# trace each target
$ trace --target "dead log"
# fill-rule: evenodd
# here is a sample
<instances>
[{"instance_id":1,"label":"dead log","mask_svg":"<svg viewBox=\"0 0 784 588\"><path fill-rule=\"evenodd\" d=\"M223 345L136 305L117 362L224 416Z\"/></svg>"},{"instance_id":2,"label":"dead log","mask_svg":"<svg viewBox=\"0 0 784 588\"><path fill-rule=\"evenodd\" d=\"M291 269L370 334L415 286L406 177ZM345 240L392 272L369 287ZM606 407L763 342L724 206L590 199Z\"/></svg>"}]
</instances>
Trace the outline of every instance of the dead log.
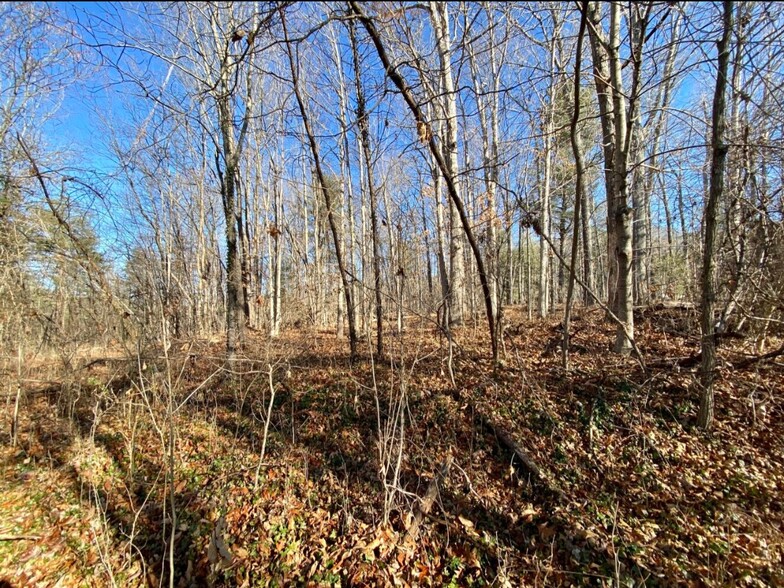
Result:
<instances>
[{"instance_id":1,"label":"dead log","mask_svg":"<svg viewBox=\"0 0 784 588\"><path fill-rule=\"evenodd\" d=\"M526 470L532 474L537 481L560 500L565 498L563 491L549 478L524 449L507 430L477 408L469 396L463 397L459 389L454 389L449 393L456 402L466 408L479 419L481 425L494 434L500 443L513 454Z\"/></svg>"},{"instance_id":2,"label":"dead log","mask_svg":"<svg viewBox=\"0 0 784 588\"><path fill-rule=\"evenodd\" d=\"M693 353L689 356L666 358L649 363L649 367L654 368L672 369L677 368L689 369L700 365L702 355L700 351L697 355Z\"/></svg>"},{"instance_id":3,"label":"dead log","mask_svg":"<svg viewBox=\"0 0 784 588\"><path fill-rule=\"evenodd\" d=\"M668 310L691 311L696 310L697 305L691 302L683 301L665 301L667 300L654 303L646 307L644 305L642 308L654 311Z\"/></svg>"}]
</instances>

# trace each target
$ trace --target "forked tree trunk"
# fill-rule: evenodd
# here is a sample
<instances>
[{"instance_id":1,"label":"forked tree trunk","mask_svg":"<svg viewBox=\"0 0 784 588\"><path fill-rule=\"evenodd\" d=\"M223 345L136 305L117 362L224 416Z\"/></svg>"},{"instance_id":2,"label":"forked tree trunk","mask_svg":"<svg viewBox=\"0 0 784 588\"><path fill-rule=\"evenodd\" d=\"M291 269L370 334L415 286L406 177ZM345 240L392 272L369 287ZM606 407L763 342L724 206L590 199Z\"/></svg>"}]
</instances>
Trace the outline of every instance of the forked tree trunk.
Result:
<instances>
[{"instance_id":1,"label":"forked tree trunk","mask_svg":"<svg viewBox=\"0 0 784 588\"><path fill-rule=\"evenodd\" d=\"M588 9L594 65L594 76L603 130L608 214L609 298L608 308L616 315L618 322L614 351L627 356L634 349L633 289L632 212L628 199L628 168L630 148L634 143L635 121L638 113L641 60L646 28L652 5L647 3L642 7L630 6L630 28L634 29L631 46L632 84L628 94L623 90L622 63L620 52L621 36L620 32L621 4L614 1L610 7L609 38L605 38L601 26L601 8L594 1Z\"/></svg>"}]
</instances>

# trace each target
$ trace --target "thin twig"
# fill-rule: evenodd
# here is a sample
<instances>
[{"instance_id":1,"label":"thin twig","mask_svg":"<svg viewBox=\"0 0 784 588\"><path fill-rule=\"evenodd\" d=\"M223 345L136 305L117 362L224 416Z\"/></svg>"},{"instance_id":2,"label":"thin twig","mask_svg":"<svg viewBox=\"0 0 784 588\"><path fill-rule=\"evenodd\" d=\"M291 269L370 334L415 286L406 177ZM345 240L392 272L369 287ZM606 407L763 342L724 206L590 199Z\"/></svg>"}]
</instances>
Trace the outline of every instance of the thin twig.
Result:
<instances>
[{"instance_id":1,"label":"thin twig","mask_svg":"<svg viewBox=\"0 0 784 588\"><path fill-rule=\"evenodd\" d=\"M13 541L36 541L42 538L41 536L35 535L0 535L0 542Z\"/></svg>"}]
</instances>

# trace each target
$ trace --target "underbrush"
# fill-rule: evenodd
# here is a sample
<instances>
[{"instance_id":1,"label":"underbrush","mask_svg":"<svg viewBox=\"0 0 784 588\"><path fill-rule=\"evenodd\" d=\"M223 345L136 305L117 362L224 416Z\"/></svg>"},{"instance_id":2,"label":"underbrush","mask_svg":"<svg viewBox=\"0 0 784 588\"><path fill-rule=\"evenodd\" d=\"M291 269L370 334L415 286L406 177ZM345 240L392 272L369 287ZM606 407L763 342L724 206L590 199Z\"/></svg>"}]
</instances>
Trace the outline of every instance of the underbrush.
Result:
<instances>
[{"instance_id":1,"label":"underbrush","mask_svg":"<svg viewBox=\"0 0 784 588\"><path fill-rule=\"evenodd\" d=\"M645 373L635 361L611 356L604 347L613 330L588 311L577 322L571 370L564 373L557 354L542 353L554 331L554 323L524 321L509 312L517 327L507 332L505 367L495 370L487 358L487 343L469 329L456 332L453 388L444 344L433 332L412 330L388 343L391 357L348 361L346 346L331 335L290 332L274 342L253 339L227 371L219 345L182 344L177 354L89 366L61 385L25 391L18 447L4 446L0 500L0 577L15 585L156 585L279 586L411 585L418 586L675 585L774 585L784 583L782 553L784 487L781 366L773 361L736 369L743 347L722 347L715 430L708 436L693 428L697 402L696 373L666 361L694 354L694 342L648 320L640 326L639 344L651 368ZM517 461L487 422L507 432L541 470L539 478Z\"/></svg>"}]
</instances>

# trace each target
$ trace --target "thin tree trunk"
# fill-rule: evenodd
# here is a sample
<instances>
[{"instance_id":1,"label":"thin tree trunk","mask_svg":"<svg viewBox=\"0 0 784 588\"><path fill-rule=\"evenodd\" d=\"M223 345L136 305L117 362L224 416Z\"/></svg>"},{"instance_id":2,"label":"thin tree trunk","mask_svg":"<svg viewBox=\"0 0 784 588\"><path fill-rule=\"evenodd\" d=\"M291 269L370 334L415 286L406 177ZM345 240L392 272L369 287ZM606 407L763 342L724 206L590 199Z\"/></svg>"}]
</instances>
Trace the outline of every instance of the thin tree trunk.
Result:
<instances>
[{"instance_id":1,"label":"thin tree trunk","mask_svg":"<svg viewBox=\"0 0 784 588\"><path fill-rule=\"evenodd\" d=\"M586 306L590 306L594 304L594 300L590 292L594 290L593 267L593 252L592 241L590 231L590 217L592 212L589 208L587 189L585 190L580 201L580 207L581 211L580 215L582 239L583 251L583 279L587 286L583 291L583 301Z\"/></svg>"},{"instance_id":2,"label":"thin tree trunk","mask_svg":"<svg viewBox=\"0 0 784 588\"><path fill-rule=\"evenodd\" d=\"M544 160L543 165L543 181L541 185L541 211L540 215L541 233L539 254L540 258L539 273L539 315L542 319L548 315L553 293L550 287L551 269L549 248L545 247L545 240L551 237L551 176L553 145L553 136L555 105L555 77L551 77L548 95L549 102L547 106L543 131L544 148L543 153ZM555 49L553 40L550 59L551 73L555 68Z\"/></svg>"},{"instance_id":3,"label":"thin tree trunk","mask_svg":"<svg viewBox=\"0 0 784 588\"><path fill-rule=\"evenodd\" d=\"M315 290L315 324L320 328L324 326L326 321L325 316L325 295L324 293L326 282L322 265L323 256L322 241L322 232L321 201L318 196L320 190L324 189L316 174L314 169L310 169L310 174L313 190L313 235L314 261L311 275Z\"/></svg>"},{"instance_id":4,"label":"thin tree trunk","mask_svg":"<svg viewBox=\"0 0 784 588\"><path fill-rule=\"evenodd\" d=\"M716 220L718 204L723 197L724 177L728 147L724 142L724 135L726 127L726 94L728 65L730 56L730 41L733 24L733 0L724 0L723 5L723 35L718 44L718 69L712 110L711 159L709 196L705 212L705 242L701 283L702 287L701 310L702 343L701 382L700 403L697 422L698 426L704 430L711 429L714 417L714 386L716 358L715 354L716 342L714 335L714 309L716 294L714 282L715 278L715 243L717 232Z\"/></svg>"},{"instance_id":5,"label":"thin tree trunk","mask_svg":"<svg viewBox=\"0 0 784 588\"><path fill-rule=\"evenodd\" d=\"M656 113L653 124L651 133L649 142L650 152L642 179L642 197L635 207L635 222L634 249L636 254L635 261L635 278L638 304L647 302L651 289L650 249L651 241L650 233L651 219L650 208L655 178L662 175L657 168L659 151L666 118L665 114L669 106L674 77L673 76L674 65L677 52L681 18L682 13L677 10L672 30L672 37L666 60L661 82L653 108ZM671 244L671 220L666 194L663 198L667 223L668 244Z\"/></svg>"},{"instance_id":6,"label":"thin tree trunk","mask_svg":"<svg viewBox=\"0 0 784 588\"><path fill-rule=\"evenodd\" d=\"M361 244L362 286L360 290L361 294L361 309L363 332L369 329L368 322L369 308L367 278L368 268L372 267L372 253L369 251L372 247L372 238L368 233L368 227L369 223L367 205L366 183L364 179L363 153L358 133L356 138L357 142L359 163L358 167L359 175L360 199L360 218Z\"/></svg>"},{"instance_id":7,"label":"thin tree trunk","mask_svg":"<svg viewBox=\"0 0 784 588\"><path fill-rule=\"evenodd\" d=\"M358 351L357 339L349 279L345 266L340 236L336 220L333 213L332 200L326 181L326 177L322 168L318 147L311 129L309 118L299 85L298 69L295 63L293 50L289 40L284 10L281 10L281 18L285 38L295 97L297 101L313 159L321 190L323 194L327 210L327 217L333 237L336 258L340 274L348 311L350 353L352 358L356 358Z\"/></svg>"},{"instance_id":8,"label":"thin tree trunk","mask_svg":"<svg viewBox=\"0 0 784 588\"><path fill-rule=\"evenodd\" d=\"M479 114L482 140L483 169L486 199L485 203L486 235L486 255L488 278L490 283L492 308L494 309L496 329L500 328L502 321L500 260L497 242L497 196L498 174L498 157L500 72L497 64L496 49L493 35L494 23L491 10L487 10L487 15L491 32L489 46L487 50L489 62L492 93L489 98L484 96L480 84L479 68L473 51L469 49L469 58ZM501 337L498 332L495 337Z\"/></svg>"},{"instance_id":9,"label":"thin tree trunk","mask_svg":"<svg viewBox=\"0 0 784 588\"><path fill-rule=\"evenodd\" d=\"M282 288L281 283L282 249L281 245L282 201L282 193L280 173L275 163L271 160L271 173L273 177L271 181L273 201L272 205L273 213L273 221L268 231L269 282L271 286L269 305L270 315L270 337L276 337L280 334L281 320L281 296Z\"/></svg>"},{"instance_id":10,"label":"thin tree trunk","mask_svg":"<svg viewBox=\"0 0 784 588\"><path fill-rule=\"evenodd\" d=\"M383 355L383 311L381 285L381 257L377 214L378 208L377 196L373 170L373 163L370 148L370 138L368 126L368 120L361 77L361 66L354 28L354 21L349 21L349 30L354 67L357 107L357 121L360 132L358 138L361 150L360 156L363 160L367 175L367 185L370 202L370 216L372 247L372 264L374 291L376 327L376 352L379 357ZM388 218L388 224L392 221Z\"/></svg>"},{"instance_id":11,"label":"thin tree trunk","mask_svg":"<svg viewBox=\"0 0 784 588\"><path fill-rule=\"evenodd\" d=\"M436 223L437 257L439 280L441 288L441 302L444 306L445 311L443 314L444 317L443 328L448 329L450 321L449 278L446 261L445 248L445 232L444 209L441 194L442 179L437 163L434 159L432 166L434 201L436 212Z\"/></svg>"},{"instance_id":12,"label":"thin tree trunk","mask_svg":"<svg viewBox=\"0 0 784 588\"><path fill-rule=\"evenodd\" d=\"M400 300L401 292L400 269L398 264L399 252L398 240L394 230L392 218L392 208L390 204L389 191L386 186L382 184L381 192L383 196L384 207L387 217L386 228L389 251L388 262L388 273L389 291L394 293L396 318L396 331L398 334L402 332L402 306L397 302Z\"/></svg>"},{"instance_id":13,"label":"thin tree trunk","mask_svg":"<svg viewBox=\"0 0 784 588\"><path fill-rule=\"evenodd\" d=\"M504 206L506 242L507 256L506 254L507 271L506 304L511 306L514 302L514 295L515 269L513 251L513 233L514 229L511 198L511 195L507 192L504 197Z\"/></svg>"},{"instance_id":14,"label":"thin tree trunk","mask_svg":"<svg viewBox=\"0 0 784 588\"><path fill-rule=\"evenodd\" d=\"M434 287L433 286L433 275L432 258L429 233L427 219L425 201L423 199L422 204L422 226L424 238L424 245L426 261L426 278L428 294L428 306L432 303Z\"/></svg>"},{"instance_id":15,"label":"thin tree trunk","mask_svg":"<svg viewBox=\"0 0 784 588\"><path fill-rule=\"evenodd\" d=\"M274 254L275 258L274 271L273 296L274 304L274 315L273 328L275 334L279 334L282 321L282 266L283 248L281 244L282 233L280 227L283 220L283 206L281 180L276 178L275 184L275 225L276 229L274 245Z\"/></svg>"},{"instance_id":16,"label":"thin tree trunk","mask_svg":"<svg viewBox=\"0 0 784 588\"><path fill-rule=\"evenodd\" d=\"M630 148L630 159L632 163L631 182L630 190L631 194L632 236L632 267L633 299L635 304L644 304L648 301L650 282L650 236L647 230L650 218L650 195L646 190L642 165L645 156L643 146L645 142L653 140L650 136L643 137L644 130L639 119L633 123L634 129L632 142Z\"/></svg>"},{"instance_id":17,"label":"thin tree trunk","mask_svg":"<svg viewBox=\"0 0 784 588\"><path fill-rule=\"evenodd\" d=\"M456 178L451 174L430 127L424 117L422 110L414 98L410 88L390 61L373 21L365 14L357 2L350 0L349 4L354 14L358 17L371 38L388 77L401 92L418 125L427 141L431 153L436 160L445 181L450 198L459 216L467 239L475 259L484 298L492 349L493 360L498 361L498 348L495 333L495 322L493 313L489 286L480 249L476 240L457 187Z\"/></svg>"},{"instance_id":18,"label":"thin tree trunk","mask_svg":"<svg viewBox=\"0 0 784 588\"><path fill-rule=\"evenodd\" d=\"M355 246L352 203L353 199L353 190L351 178L350 154L348 140L348 104L346 84L344 77L340 50L335 36L330 36L338 75L337 85L340 107L339 125L341 134L340 145L341 193L346 200L341 209L341 232L344 244L347 248L346 263L348 272L351 277L351 298L354 302L354 306L351 310L354 314L354 320L356 324L356 271L354 261ZM342 296L338 298L338 337L343 338ZM346 246L346 220L348 220L349 229L348 234L348 242Z\"/></svg>"},{"instance_id":19,"label":"thin tree trunk","mask_svg":"<svg viewBox=\"0 0 784 588\"><path fill-rule=\"evenodd\" d=\"M341 283L336 290L337 297L336 304L337 308L336 317L336 335L338 339L344 338L344 316L345 312L344 303L344 298ZM339 214L338 227L339 239L341 243L341 248L345 249L345 225L343 212L345 208L345 184L341 179L341 188L339 202L337 202ZM350 255L346 257L351 258Z\"/></svg>"},{"instance_id":20,"label":"thin tree trunk","mask_svg":"<svg viewBox=\"0 0 784 588\"><path fill-rule=\"evenodd\" d=\"M584 0L581 11L581 16L576 49L574 83L574 103L572 116L570 124L570 138L575 161L576 182L575 189L575 200L573 226L573 234L568 284L563 325L562 356L562 362L564 370L569 370L570 321L571 317L571 309L575 282L580 230L581 229L580 214L585 196L585 171L584 150L578 127L581 114L581 105L580 101L582 49L587 23L587 10L588 0Z\"/></svg>"},{"instance_id":21,"label":"thin tree trunk","mask_svg":"<svg viewBox=\"0 0 784 588\"><path fill-rule=\"evenodd\" d=\"M243 195L240 201L243 202L238 212L238 231L241 236L241 268L243 288L243 303L244 319L247 326L252 326L252 313L250 301L253 290L253 284L251 274L251 247L250 224L248 216L250 212L247 187L242 190Z\"/></svg>"}]
</instances>

